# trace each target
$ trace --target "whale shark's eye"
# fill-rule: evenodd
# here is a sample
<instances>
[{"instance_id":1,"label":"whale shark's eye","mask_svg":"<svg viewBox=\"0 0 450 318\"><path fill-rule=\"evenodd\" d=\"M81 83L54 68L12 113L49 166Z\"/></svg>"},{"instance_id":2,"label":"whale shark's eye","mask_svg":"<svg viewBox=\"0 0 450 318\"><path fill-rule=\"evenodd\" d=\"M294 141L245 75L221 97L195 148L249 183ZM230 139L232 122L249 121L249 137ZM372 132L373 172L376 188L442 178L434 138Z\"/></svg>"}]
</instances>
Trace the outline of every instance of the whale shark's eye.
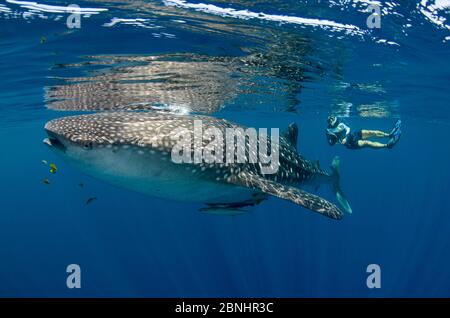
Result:
<instances>
[{"instance_id":1,"label":"whale shark's eye","mask_svg":"<svg viewBox=\"0 0 450 318\"><path fill-rule=\"evenodd\" d=\"M92 142L87 142L83 144L83 149L87 150L91 150L93 146Z\"/></svg>"}]
</instances>

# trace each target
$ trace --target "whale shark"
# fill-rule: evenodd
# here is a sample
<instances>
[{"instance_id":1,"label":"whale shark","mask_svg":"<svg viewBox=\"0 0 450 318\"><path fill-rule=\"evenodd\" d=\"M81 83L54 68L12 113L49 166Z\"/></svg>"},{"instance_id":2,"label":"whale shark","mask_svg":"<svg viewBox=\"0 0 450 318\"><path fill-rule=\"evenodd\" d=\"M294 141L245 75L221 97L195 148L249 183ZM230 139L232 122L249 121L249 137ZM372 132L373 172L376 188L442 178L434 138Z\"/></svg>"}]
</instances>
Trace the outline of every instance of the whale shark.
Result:
<instances>
[{"instance_id":1,"label":"whale shark","mask_svg":"<svg viewBox=\"0 0 450 318\"><path fill-rule=\"evenodd\" d=\"M279 138L277 149L279 153L279 165L276 171L271 173L265 172L260 162L207 162L203 160L199 162L174 162L172 154L177 142L173 137L173 132L181 128L187 131L194 131L195 121L200 121L205 129L213 128L220 132L229 129L245 129L246 127L215 117L200 115L183 115L159 112L134 112L120 111L70 116L54 119L45 124L45 130L48 136L44 141L52 150L65 158L78 169L87 174L118 186L153 196L172 200L205 203L205 211L229 210L234 211L242 207L258 204L271 195L289 201L330 218L338 220L342 218L345 212L351 213L351 208L340 187L339 162L337 156L333 161L330 172L323 170L317 162L310 161L299 154L297 150L298 126L292 123ZM300 189L303 184L319 185L323 183L331 185L340 207L321 197ZM201 142L204 147L212 138ZM269 149L275 147L269 143Z\"/></svg>"}]
</instances>

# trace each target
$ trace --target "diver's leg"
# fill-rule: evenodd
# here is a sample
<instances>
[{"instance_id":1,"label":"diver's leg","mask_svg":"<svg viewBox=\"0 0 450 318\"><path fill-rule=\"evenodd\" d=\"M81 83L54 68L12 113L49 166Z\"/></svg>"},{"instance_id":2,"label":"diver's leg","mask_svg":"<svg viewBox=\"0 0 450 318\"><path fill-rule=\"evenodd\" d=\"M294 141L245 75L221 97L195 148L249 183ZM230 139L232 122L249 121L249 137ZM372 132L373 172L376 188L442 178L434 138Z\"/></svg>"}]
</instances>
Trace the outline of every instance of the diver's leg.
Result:
<instances>
[{"instance_id":1,"label":"diver's leg","mask_svg":"<svg viewBox=\"0 0 450 318\"><path fill-rule=\"evenodd\" d=\"M383 144L383 143L366 140L358 140L357 144L359 148L363 148L367 147L375 149L379 149L386 148L387 146L387 144Z\"/></svg>"},{"instance_id":2,"label":"diver's leg","mask_svg":"<svg viewBox=\"0 0 450 318\"><path fill-rule=\"evenodd\" d=\"M361 138L363 139L367 139L372 137L383 138L391 136L389 135L391 134L382 131L376 130L361 130Z\"/></svg>"}]
</instances>

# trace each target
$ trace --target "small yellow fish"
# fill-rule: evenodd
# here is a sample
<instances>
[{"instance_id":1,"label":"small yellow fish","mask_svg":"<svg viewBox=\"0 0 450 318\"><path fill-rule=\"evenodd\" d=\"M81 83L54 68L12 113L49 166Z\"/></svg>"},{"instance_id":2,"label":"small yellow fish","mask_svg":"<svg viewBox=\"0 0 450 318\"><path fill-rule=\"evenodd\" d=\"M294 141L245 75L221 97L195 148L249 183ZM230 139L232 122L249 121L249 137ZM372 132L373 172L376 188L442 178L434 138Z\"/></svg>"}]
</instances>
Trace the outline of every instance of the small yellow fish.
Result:
<instances>
[{"instance_id":1,"label":"small yellow fish","mask_svg":"<svg viewBox=\"0 0 450 318\"><path fill-rule=\"evenodd\" d=\"M50 183L49 179L45 178L42 182L45 184L49 185Z\"/></svg>"},{"instance_id":2,"label":"small yellow fish","mask_svg":"<svg viewBox=\"0 0 450 318\"><path fill-rule=\"evenodd\" d=\"M50 164L50 173L54 173L53 174L57 172L57 168L55 164L51 163L53 164Z\"/></svg>"},{"instance_id":3,"label":"small yellow fish","mask_svg":"<svg viewBox=\"0 0 450 318\"><path fill-rule=\"evenodd\" d=\"M40 39L40 43L42 44L46 43L47 39L45 36L42 36Z\"/></svg>"}]
</instances>

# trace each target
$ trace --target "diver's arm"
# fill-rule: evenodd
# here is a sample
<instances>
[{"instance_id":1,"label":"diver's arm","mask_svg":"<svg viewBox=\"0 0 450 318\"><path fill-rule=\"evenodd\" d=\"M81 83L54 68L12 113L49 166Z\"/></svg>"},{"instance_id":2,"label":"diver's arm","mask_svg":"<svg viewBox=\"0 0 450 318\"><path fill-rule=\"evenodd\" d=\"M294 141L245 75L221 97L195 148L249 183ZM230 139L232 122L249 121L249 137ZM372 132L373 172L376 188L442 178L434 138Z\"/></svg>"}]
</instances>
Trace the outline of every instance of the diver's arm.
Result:
<instances>
[{"instance_id":1,"label":"diver's arm","mask_svg":"<svg viewBox=\"0 0 450 318\"><path fill-rule=\"evenodd\" d=\"M350 127L343 123L340 123L337 128L340 132L341 131L345 130L345 134L348 135L350 132Z\"/></svg>"},{"instance_id":2,"label":"diver's arm","mask_svg":"<svg viewBox=\"0 0 450 318\"><path fill-rule=\"evenodd\" d=\"M350 132L350 128L346 125L344 123L340 123L334 128L327 128L326 130L327 140L330 145L333 145L337 143L341 144L345 144L347 140L347 137Z\"/></svg>"}]
</instances>

